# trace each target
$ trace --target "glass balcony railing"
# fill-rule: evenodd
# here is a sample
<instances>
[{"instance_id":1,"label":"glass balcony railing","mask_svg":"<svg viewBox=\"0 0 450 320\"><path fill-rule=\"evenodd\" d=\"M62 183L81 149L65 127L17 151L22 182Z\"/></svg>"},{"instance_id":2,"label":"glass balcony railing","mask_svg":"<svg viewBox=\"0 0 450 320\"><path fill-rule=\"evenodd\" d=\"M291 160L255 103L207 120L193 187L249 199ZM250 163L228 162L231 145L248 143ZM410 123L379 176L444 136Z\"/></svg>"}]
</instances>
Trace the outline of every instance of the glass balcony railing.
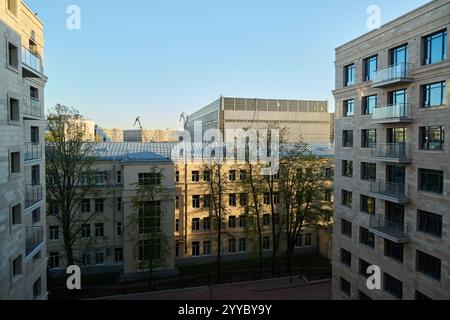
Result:
<instances>
[{"instance_id":1,"label":"glass balcony railing","mask_svg":"<svg viewBox=\"0 0 450 320\"><path fill-rule=\"evenodd\" d=\"M404 143L392 143L388 144L379 144L375 145L372 149L372 157L377 158L383 159L388 161L390 160L396 162L407 162L410 160L408 144Z\"/></svg>"},{"instance_id":2,"label":"glass balcony railing","mask_svg":"<svg viewBox=\"0 0 450 320\"><path fill-rule=\"evenodd\" d=\"M408 194L408 185L404 183L398 183L388 182L381 180L377 181L373 181L370 186L370 192L375 195L382 199L394 202L399 204L404 203L408 203L410 200Z\"/></svg>"},{"instance_id":3,"label":"glass balcony railing","mask_svg":"<svg viewBox=\"0 0 450 320\"><path fill-rule=\"evenodd\" d=\"M406 81L411 79L411 74L412 64L408 63L400 63L381 69L375 72L372 82L372 86L383 86L384 84L388 84Z\"/></svg>"},{"instance_id":4,"label":"glass balcony railing","mask_svg":"<svg viewBox=\"0 0 450 320\"><path fill-rule=\"evenodd\" d=\"M42 144L34 143L25 143L24 148L24 161L29 161L42 159L43 155L43 148Z\"/></svg>"},{"instance_id":5,"label":"glass balcony railing","mask_svg":"<svg viewBox=\"0 0 450 320\"><path fill-rule=\"evenodd\" d=\"M39 226L34 226L30 227L26 227L26 253L27 257L29 255L37 248L43 243L43 227Z\"/></svg>"},{"instance_id":6,"label":"glass balcony railing","mask_svg":"<svg viewBox=\"0 0 450 320\"><path fill-rule=\"evenodd\" d=\"M409 242L409 225L402 223L397 223L388 220L381 216L372 216L370 222L370 227L373 232L380 236L392 241L396 243L404 243Z\"/></svg>"},{"instance_id":7,"label":"glass balcony railing","mask_svg":"<svg viewBox=\"0 0 450 320\"><path fill-rule=\"evenodd\" d=\"M41 101L37 99L30 97L29 98L25 98L25 103L24 114L33 116L37 117L41 117L43 116L42 107Z\"/></svg>"},{"instance_id":8,"label":"glass balcony railing","mask_svg":"<svg viewBox=\"0 0 450 320\"><path fill-rule=\"evenodd\" d=\"M44 74L43 73L43 69L41 61L41 58L37 55L29 50L28 48L24 47L22 47L22 64L23 64L40 75Z\"/></svg>"},{"instance_id":9,"label":"glass balcony railing","mask_svg":"<svg viewBox=\"0 0 450 320\"><path fill-rule=\"evenodd\" d=\"M40 185L27 185L25 191L25 208L28 208L39 202L43 200L43 187Z\"/></svg>"},{"instance_id":10,"label":"glass balcony railing","mask_svg":"<svg viewBox=\"0 0 450 320\"><path fill-rule=\"evenodd\" d=\"M411 120L410 111L411 110L410 105L405 103L398 104L385 106L375 108L373 113L372 120L379 122L385 120L389 122L398 121L407 121Z\"/></svg>"}]
</instances>

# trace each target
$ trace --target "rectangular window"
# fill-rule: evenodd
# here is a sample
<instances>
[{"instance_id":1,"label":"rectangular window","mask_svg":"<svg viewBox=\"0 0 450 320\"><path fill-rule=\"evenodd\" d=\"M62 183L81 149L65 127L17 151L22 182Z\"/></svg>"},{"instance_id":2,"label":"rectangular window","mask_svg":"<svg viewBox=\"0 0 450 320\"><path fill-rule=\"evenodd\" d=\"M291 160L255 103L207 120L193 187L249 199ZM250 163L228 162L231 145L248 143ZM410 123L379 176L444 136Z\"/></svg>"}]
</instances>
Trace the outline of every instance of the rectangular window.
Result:
<instances>
[{"instance_id":1,"label":"rectangular window","mask_svg":"<svg viewBox=\"0 0 450 320\"><path fill-rule=\"evenodd\" d=\"M200 231L200 219L198 218L193 218L192 221L192 231Z\"/></svg>"},{"instance_id":2,"label":"rectangular window","mask_svg":"<svg viewBox=\"0 0 450 320\"><path fill-rule=\"evenodd\" d=\"M406 65L408 62L408 44L405 44L398 47L391 49L389 53L389 61L391 66Z\"/></svg>"},{"instance_id":3,"label":"rectangular window","mask_svg":"<svg viewBox=\"0 0 450 320\"><path fill-rule=\"evenodd\" d=\"M59 227L57 226L49 226L49 240L56 241L54 240L59 240Z\"/></svg>"},{"instance_id":4,"label":"rectangular window","mask_svg":"<svg viewBox=\"0 0 450 320\"><path fill-rule=\"evenodd\" d=\"M120 211L118 212L122 211L122 198L117 198L117 211Z\"/></svg>"},{"instance_id":5,"label":"rectangular window","mask_svg":"<svg viewBox=\"0 0 450 320\"><path fill-rule=\"evenodd\" d=\"M236 216L231 216L229 217L228 226L230 228L236 228Z\"/></svg>"},{"instance_id":6,"label":"rectangular window","mask_svg":"<svg viewBox=\"0 0 450 320\"><path fill-rule=\"evenodd\" d=\"M95 234L96 238L100 238L104 237L104 224L102 223L99 223L95 224Z\"/></svg>"},{"instance_id":7,"label":"rectangular window","mask_svg":"<svg viewBox=\"0 0 450 320\"><path fill-rule=\"evenodd\" d=\"M239 218L239 228L246 228L247 222L246 224L247 220L247 217L245 215L241 215Z\"/></svg>"},{"instance_id":8,"label":"rectangular window","mask_svg":"<svg viewBox=\"0 0 450 320\"><path fill-rule=\"evenodd\" d=\"M13 277L16 276L21 275L22 273L22 255L21 255L12 261L12 273Z\"/></svg>"},{"instance_id":9,"label":"rectangular window","mask_svg":"<svg viewBox=\"0 0 450 320\"><path fill-rule=\"evenodd\" d=\"M346 236L350 238L352 238L352 222L348 221L344 219L342 219L341 222L341 233Z\"/></svg>"},{"instance_id":10,"label":"rectangular window","mask_svg":"<svg viewBox=\"0 0 450 320\"><path fill-rule=\"evenodd\" d=\"M270 193L264 193L263 196L263 204L265 205L269 205L270 203Z\"/></svg>"},{"instance_id":11,"label":"rectangular window","mask_svg":"<svg viewBox=\"0 0 450 320\"><path fill-rule=\"evenodd\" d=\"M423 64L426 65L434 64L446 60L447 48L447 30L443 30L424 37L423 41L424 45Z\"/></svg>"},{"instance_id":12,"label":"rectangular window","mask_svg":"<svg viewBox=\"0 0 450 320\"><path fill-rule=\"evenodd\" d=\"M344 67L344 87L347 87L355 84L355 64L351 64L349 65Z\"/></svg>"},{"instance_id":13,"label":"rectangular window","mask_svg":"<svg viewBox=\"0 0 450 320\"><path fill-rule=\"evenodd\" d=\"M371 96L367 96L362 98L362 114L365 115L372 115L374 111L377 106L377 95L373 95Z\"/></svg>"},{"instance_id":14,"label":"rectangular window","mask_svg":"<svg viewBox=\"0 0 450 320\"><path fill-rule=\"evenodd\" d=\"M119 185L123 184L122 183L122 173L121 171L117 171L116 174L116 183Z\"/></svg>"},{"instance_id":15,"label":"rectangular window","mask_svg":"<svg viewBox=\"0 0 450 320\"><path fill-rule=\"evenodd\" d=\"M240 196L240 206L242 207L246 207L248 204L248 198L246 193L241 193Z\"/></svg>"},{"instance_id":16,"label":"rectangular window","mask_svg":"<svg viewBox=\"0 0 450 320\"><path fill-rule=\"evenodd\" d=\"M342 163L342 176L345 177L353 177L353 161L343 160Z\"/></svg>"},{"instance_id":17,"label":"rectangular window","mask_svg":"<svg viewBox=\"0 0 450 320\"><path fill-rule=\"evenodd\" d=\"M105 258L105 254L104 250L96 250L95 253L95 264L98 265L103 265L104 263Z\"/></svg>"},{"instance_id":18,"label":"rectangular window","mask_svg":"<svg viewBox=\"0 0 450 320\"><path fill-rule=\"evenodd\" d=\"M103 186L107 184L108 182L108 172L105 171L95 172L95 185L99 186Z\"/></svg>"},{"instance_id":19,"label":"rectangular window","mask_svg":"<svg viewBox=\"0 0 450 320\"><path fill-rule=\"evenodd\" d=\"M240 179L241 181L245 181L246 179L246 175L247 177L246 172L246 170L240 170Z\"/></svg>"},{"instance_id":20,"label":"rectangular window","mask_svg":"<svg viewBox=\"0 0 450 320\"><path fill-rule=\"evenodd\" d=\"M368 230L368 229L361 227L360 228L360 240L359 238L360 243L373 249L375 246L375 235Z\"/></svg>"},{"instance_id":21,"label":"rectangular window","mask_svg":"<svg viewBox=\"0 0 450 320\"><path fill-rule=\"evenodd\" d=\"M263 239L263 250L266 251L267 251L271 250L271 237L269 236L264 236Z\"/></svg>"},{"instance_id":22,"label":"rectangular window","mask_svg":"<svg viewBox=\"0 0 450 320\"><path fill-rule=\"evenodd\" d=\"M192 242L192 256L197 257L195 256L200 256L200 242Z\"/></svg>"},{"instance_id":23,"label":"rectangular window","mask_svg":"<svg viewBox=\"0 0 450 320\"><path fill-rule=\"evenodd\" d=\"M11 174L17 174L21 172L21 161L20 152L12 152L10 156L11 160L10 158L11 163L10 166Z\"/></svg>"},{"instance_id":24,"label":"rectangular window","mask_svg":"<svg viewBox=\"0 0 450 320\"><path fill-rule=\"evenodd\" d=\"M175 232L179 232L180 230L180 219L176 219L175 222Z\"/></svg>"},{"instance_id":25,"label":"rectangular window","mask_svg":"<svg viewBox=\"0 0 450 320\"><path fill-rule=\"evenodd\" d=\"M417 250L416 253L417 272L423 273L424 274L438 281L442 280L441 279L441 260L432 256Z\"/></svg>"},{"instance_id":26,"label":"rectangular window","mask_svg":"<svg viewBox=\"0 0 450 320\"><path fill-rule=\"evenodd\" d=\"M230 194L229 197L229 206L234 207L238 206L237 205L237 199L236 194Z\"/></svg>"},{"instance_id":27,"label":"rectangular window","mask_svg":"<svg viewBox=\"0 0 450 320\"><path fill-rule=\"evenodd\" d=\"M117 222L116 226L116 230L117 236L120 236L118 237L122 236L122 222Z\"/></svg>"},{"instance_id":28,"label":"rectangular window","mask_svg":"<svg viewBox=\"0 0 450 320\"><path fill-rule=\"evenodd\" d=\"M343 117L353 117L354 115L354 107L355 101L354 99L350 99L343 102Z\"/></svg>"},{"instance_id":29,"label":"rectangular window","mask_svg":"<svg viewBox=\"0 0 450 320\"><path fill-rule=\"evenodd\" d=\"M84 213L89 213L91 212L90 203L91 202L90 199L83 199L81 205L81 212Z\"/></svg>"},{"instance_id":30,"label":"rectangular window","mask_svg":"<svg viewBox=\"0 0 450 320\"><path fill-rule=\"evenodd\" d=\"M239 238L239 252L242 253L243 253L247 251L246 246L246 240L245 238L241 238L240 240Z\"/></svg>"},{"instance_id":31,"label":"rectangular window","mask_svg":"<svg viewBox=\"0 0 450 320\"><path fill-rule=\"evenodd\" d=\"M236 240L234 239L229 239L228 242L228 253L231 254L237 253L236 252Z\"/></svg>"},{"instance_id":32,"label":"rectangular window","mask_svg":"<svg viewBox=\"0 0 450 320\"><path fill-rule=\"evenodd\" d=\"M403 283L386 273L384 273L384 290L389 293L395 297L399 299L402 299L403 293Z\"/></svg>"},{"instance_id":33,"label":"rectangular window","mask_svg":"<svg viewBox=\"0 0 450 320\"><path fill-rule=\"evenodd\" d=\"M419 190L422 191L440 194L443 194L443 171L439 170L421 169L419 169Z\"/></svg>"},{"instance_id":34,"label":"rectangular window","mask_svg":"<svg viewBox=\"0 0 450 320\"><path fill-rule=\"evenodd\" d=\"M40 207L35 209L32 212L32 223L35 224L39 223L41 220L41 209Z\"/></svg>"},{"instance_id":35,"label":"rectangular window","mask_svg":"<svg viewBox=\"0 0 450 320\"><path fill-rule=\"evenodd\" d=\"M176 171L175 176L175 182L178 183L180 182L180 172L178 171Z\"/></svg>"},{"instance_id":36,"label":"rectangular window","mask_svg":"<svg viewBox=\"0 0 450 320\"><path fill-rule=\"evenodd\" d=\"M193 196L192 197L192 208L199 209L200 207L200 197L199 195L195 195Z\"/></svg>"},{"instance_id":37,"label":"rectangular window","mask_svg":"<svg viewBox=\"0 0 450 320\"><path fill-rule=\"evenodd\" d=\"M114 253L115 258L114 260L115 264L122 264L124 260L123 257L123 248L115 248Z\"/></svg>"},{"instance_id":38,"label":"rectangular window","mask_svg":"<svg viewBox=\"0 0 450 320\"><path fill-rule=\"evenodd\" d=\"M359 274L364 277L366 278L370 277L369 276L368 272L367 274L368 268L372 265L366 261L362 259L359 259Z\"/></svg>"},{"instance_id":39,"label":"rectangular window","mask_svg":"<svg viewBox=\"0 0 450 320\"><path fill-rule=\"evenodd\" d=\"M12 13L15 16L17 16L17 0L7 0L7 7L8 11Z\"/></svg>"},{"instance_id":40,"label":"rectangular window","mask_svg":"<svg viewBox=\"0 0 450 320\"><path fill-rule=\"evenodd\" d=\"M19 100L13 98L9 98L9 120L12 122L20 122L20 105Z\"/></svg>"},{"instance_id":41,"label":"rectangular window","mask_svg":"<svg viewBox=\"0 0 450 320\"><path fill-rule=\"evenodd\" d=\"M209 170L207 170L203 172L203 181L206 182L211 182L211 176L212 178L211 171Z\"/></svg>"},{"instance_id":42,"label":"rectangular window","mask_svg":"<svg viewBox=\"0 0 450 320\"><path fill-rule=\"evenodd\" d=\"M442 216L424 211L420 210L418 210L418 231L421 232L440 238L442 238Z\"/></svg>"},{"instance_id":43,"label":"rectangular window","mask_svg":"<svg viewBox=\"0 0 450 320\"><path fill-rule=\"evenodd\" d=\"M341 249L340 258L341 256L341 263L348 266L349 267L351 267L352 256L350 252L344 249Z\"/></svg>"},{"instance_id":44,"label":"rectangular window","mask_svg":"<svg viewBox=\"0 0 450 320\"><path fill-rule=\"evenodd\" d=\"M350 148L354 147L353 146L353 130L343 130L342 135L342 141L343 147Z\"/></svg>"},{"instance_id":45,"label":"rectangular window","mask_svg":"<svg viewBox=\"0 0 450 320\"><path fill-rule=\"evenodd\" d=\"M49 255L49 264L50 268L59 268L60 266L60 259L59 252L50 252Z\"/></svg>"},{"instance_id":46,"label":"rectangular window","mask_svg":"<svg viewBox=\"0 0 450 320\"><path fill-rule=\"evenodd\" d=\"M266 227L271 225L271 218L270 214L264 214L263 217L263 226L267 226Z\"/></svg>"},{"instance_id":47,"label":"rectangular window","mask_svg":"<svg viewBox=\"0 0 450 320\"><path fill-rule=\"evenodd\" d=\"M89 224L83 224L81 230L81 234L83 239L89 239L91 236L91 225Z\"/></svg>"},{"instance_id":48,"label":"rectangular window","mask_svg":"<svg viewBox=\"0 0 450 320\"><path fill-rule=\"evenodd\" d=\"M211 253L211 241L207 240L205 241L203 241L203 255L205 256L209 256Z\"/></svg>"},{"instance_id":49,"label":"rectangular window","mask_svg":"<svg viewBox=\"0 0 450 320\"><path fill-rule=\"evenodd\" d=\"M374 215L376 210L376 200L375 198L364 195L361 195L361 212L363 212L369 214Z\"/></svg>"},{"instance_id":50,"label":"rectangular window","mask_svg":"<svg viewBox=\"0 0 450 320\"><path fill-rule=\"evenodd\" d=\"M236 181L236 176L237 178L236 171L234 170L230 170L229 173L229 181Z\"/></svg>"},{"instance_id":51,"label":"rectangular window","mask_svg":"<svg viewBox=\"0 0 450 320\"><path fill-rule=\"evenodd\" d=\"M159 259L161 256L161 240L159 239L154 239L152 240L140 240L138 244L138 260L141 261L148 261L151 259Z\"/></svg>"},{"instance_id":52,"label":"rectangular window","mask_svg":"<svg viewBox=\"0 0 450 320\"><path fill-rule=\"evenodd\" d=\"M91 265L91 254L90 252L86 252L82 254L82 263L84 266L88 266Z\"/></svg>"},{"instance_id":53,"label":"rectangular window","mask_svg":"<svg viewBox=\"0 0 450 320\"><path fill-rule=\"evenodd\" d=\"M161 185L161 173L157 173L154 172L150 173L139 173L138 176L138 181L139 185L143 185L156 186Z\"/></svg>"},{"instance_id":54,"label":"rectangular window","mask_svg":"<svg viewBox=\"0 0 450 320\"><path fill-rule=\"evenodd\" d=\"M204 208L210 208L211 206L211 195L204 195L203 199L204 201Z\"/></svg>"},{"instance_id":55,"label":"rectangular window","mask_svg":"<svg viewBox=\"0 0 450 320\"><path fill-rule=\"evenodd\" d=\"M444 150L445 134L445 126L431 126L429 127L420 127L419 129L420 149L425 150Z\"/></svg>"},{"instance_id":56,"label":"rectangular window","mask_svg":"<svg viewBox=\"0 0 450 320\"><path fill-rule=\"evenodd\" d=\"M34 187L35 186L40 184L40 167L39 165L35 165L31 167L31 183Z\"/></svg>"},{"instance_id":57,"label":"rectangular window","mask_svg":"<svg viewBox=\"0 0 450 320\"><path fill-rule=\"evenodd\" d=\"M340 289L343 293L349 297L351 296L351 286L350 282L345 279L341 277L340 280Z\"/></svg>"},{"instance_id":58,"label":"rectangular window","mask_svg":"<svg viewBox=\"0 0 450 320\"><path fill-rule=\"evenodd\" d=\"M8 66L12 68L17 70L19 65L19 50L17 46L11 43L8 43Z\"/></svg>"},{"instance_id":59,"label":"rectangular window","mask_svg":"<svg viewBox=\"0 0 450 320\"><path fill-rule=\"evenodd\" d=\"M202 225L203 230L210 230L211 228L211 221L209 217L207 218L203 218Z\"/></svg>"},{"instance_id":60,"label":"rectangular window","mask_svg":"<svg viewBox=\"0 0 450 320\"><path fill-rule=\"evenodd\" d=\"M313 234L309 233L305 235L305 239L304 244L305 247L311 247L312 243L312 235Z\"/></svg>"},{"instance_id":61,"label":"rectangular window","mask_svg":"<svg viewBox=\"0 0 450 320\"><path fill-rule=\"evenodd\" d=\"M446 104L446 81L430 84L422 86L422 95L421 108L430 108L442 106Z\"/></svg>"},{"instance_id":62,"label":"rectangular window","mask_svg":"<svg viewBox=\"0 0 450 320\"><path fill-rule=\"evenodd\" d=\"M22 213L21 204L19 204L12 207L11 208L11 225L13 226L18 225L22 223Z\"/></svg>"},{"instance_id":63,"label":"rectangular window","mask_svg":"<svg viewBox=\"0 0 450 320\"><path fill-rule=\"evenodd\" d=\"M377 130L375 129L364 129L362 130L361 131L361 148L373 148L377 143Z\"/></svg>"},{"instance_id":64,"label":"rectangular window","mask_svg":"<svg viewBox=\"0 0 450 320\"><path fill-rule=\"evenodd\" d=\"M376 70L377 72L378 66L378 56L373 56L366 59L364 59L364 77L365 81L369 81L373 80Z\"/></svg>"},{"instance_id":65,"label":"rectangular window","mask_svg":"<svg viewBox=\"0 0 450 320\"><path fill-rule=\"evenodd\" d=\"M103 213L104 211L104 199L95 199L95 213Z\"/></svg>"},{"instance_id":66,"label":"rectangular window","mask_svg":"<svg viewBox=\"0 0 450 320\"><path fill-rule=\"evenodd\" d=\"M30 129L30 137L31 143L35 144L39 144L40 142L40 132L39 127L33 126Z\"/></svg>"},{"instance_id":67,"label":"rectangular window","mask_svg":"<svg viewBox=\"0 0 450 320\"><path fill-rule=\"evenodd\" d=\"M342 190L342 205L346 206L350 208L352 207L352 192L344 190Z\"/></svg>"},{"instance_id":68,"label":"rectangular window","mask_svg":"<svg viewBox=\"0 0 450 320\"><path fill-rule=\"evenodd\" d=\"M200 180L200 172L198 171L192 171L192 182L199 182Z\"/></svg>"},{"instance_id":69,"label":"rectangular window","mask_svg":"<svg viewBox=\"0 0 450 320\"><path fill-rule=\"evenodd\" d=\"M404 255L404 245L402 244L398 244L385 239L385 256L387 256L393 259L403 263Z\"/></svg>"}]
</instances>

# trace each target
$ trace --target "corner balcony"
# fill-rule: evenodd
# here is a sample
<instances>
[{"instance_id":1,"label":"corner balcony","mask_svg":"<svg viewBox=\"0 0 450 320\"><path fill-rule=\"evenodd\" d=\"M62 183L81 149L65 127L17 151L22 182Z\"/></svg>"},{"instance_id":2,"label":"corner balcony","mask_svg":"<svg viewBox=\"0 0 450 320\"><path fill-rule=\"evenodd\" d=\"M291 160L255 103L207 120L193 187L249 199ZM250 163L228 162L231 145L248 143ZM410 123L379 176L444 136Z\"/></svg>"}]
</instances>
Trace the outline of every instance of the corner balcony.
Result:
<instances>
[{"instance_id":1,"label":"corner balcony","mask_svg":"<svg viewBox=\"0 0 450 320\"><path fill-rule=\"evenodd\" d=\"M402 123L408 123L412 122L411 113L411 108L410 104L396 104L394 105L389 105L375 108L372 117L372 122L376 124L381 124Z\"/></svg>"},{"instance_id":2,"label":"corner balcony","mask_svg":"<svg viewBox=\"0 0 450 320\"><path fill-rule=\"evenodd\" d=\"M34 78L39 78L43 77L43 69L41 59L38 55L32 52L27 48L23 46L22 49L22 63L23 77Z\"/></svg>"},{"instance_id":3,"label":"corner balcony","mask_svg":"<svg viewBox=\"0 0 450 320\"><path fill-rule=\"evenodd\" d=\"M408 195L408 185L404 184L388 182L380 180L381 181L373 181L370 186L370 193L375 197L380 199L398 204L407 204L411 201Z\"/></svg>"},{"instance_id":4,"label":"corner balcony","mask_svg":"<svg viewBox=\"0 0 450 320\"><path fill-rule=\"evenodd\" d=\"M408 83L412 81L411 72L412 68L412 64L406 63L398 63L400 64L393 65L383 69L381 69L375 72L372 82L372 88L384 88L389 86L402 84L404 83Z\"/></svg>"},{"instance_id":5,"label":"corner balcony","mask_svg":"<svg viewBox=\"0 0 450 320\"><path fill-rule=\"evenodd\" d=\"M33 226L31 227L27 227L26 230L26 256L28 256L35 250L43 243L43 227L41 226Z\"/></svg>"},{"instance_id":6,"label":"corner balcony","mask_svg":"<svg viewBox=\"0 0 450 320\"><path fill-rule=\"evenodd\" d=\"M40 160L43 158L43 146L42 144L30 143L25 143L24 148L24 160L25 162L29 161Z\"/></svg>"},{"instance_id":7,"label":"corner balcony","mask_svg":"<svg viewBox=\"0 0 450 320\"><path fill-rule=\"evenodd\" d=\"M405 143L391 143L389 144L378 144L373 147L371 152L372 158L373 158L379 161L396 163L401 164L411 163L410 150L409 145Z\"/></svg>"},{"instance_id":8,"label":"corner balcony","mask_svg":"<svg viewBox=\"0 0 450 320\"><path fill-rule=\"evenodd\" d=\"M383 238L391 241L395 243L400 244L409 243L410 239L408 232L409 232L409 228L407 224L401 224L390 221L385 219L381 216L372 216L370 220L370 226L369 230L373 233Z\"/></svg>"},{"instance_id":9,"label":"corner balcony","mask_svg":"<svg viewBox=\"0 0 450 320\"><path fill-rule=\"evenodd\" d=\"M43 187L40 185L27 185L25 191L25 208L27 209L43 200Z\"/></svg>"},{"instance_id":10,"label":"corner balcony","mask_svg":"<svg viewBox=\"0 0 450 320\"><path fill-rule=\"evenodd\" d=\"M25 98L25 105L23 113L26 115L36 117L43 117L43 115L42 104L40 100L30 97L29 98Z\"/></svg>"}]
</instances>

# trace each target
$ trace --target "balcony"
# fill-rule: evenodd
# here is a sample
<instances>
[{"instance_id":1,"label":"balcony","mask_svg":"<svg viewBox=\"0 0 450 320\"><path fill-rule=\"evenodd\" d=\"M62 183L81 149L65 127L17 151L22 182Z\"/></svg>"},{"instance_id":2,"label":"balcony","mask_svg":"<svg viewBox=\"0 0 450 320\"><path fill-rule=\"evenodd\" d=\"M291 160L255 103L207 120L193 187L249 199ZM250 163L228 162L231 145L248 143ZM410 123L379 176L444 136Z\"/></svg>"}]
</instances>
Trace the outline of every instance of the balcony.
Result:
<instances>
[{"instance_id":1,"label":"balcony","mask_svg":"<svg viewBox=\"0 0 450 320\"><path fill-rule=\"evenodd\" d=\"M396 105L391 105L375 108L372 117L373 123L380 124L403 123L408 123L413 121L410 114L411 109L410 104L394 104Z\"/></svg>"},{"instance_id":2,"label":"balcony","mask_svg":"<svg viewBox=\"0 0 450 320\"><path fill-rule=\"evenodd\" d=\"M391 241L395 243L400 244L409 243L410 239L408 234L409 228L407 224L403 224L395 223L391 221L385 219L381 216L372 216L370 222L370 226L369 230L373 233L381 237Z\"/></svg>"},{"instance_id":3,"label":"balcony","mask_svg":"<svg viewBox=\"0 0 450 320\"><path fill-rule=\"evenodd\" d=\"M379 161L396 163L403 164L408 163L411 161L409 145L405 143L391 143L389 144L378 144L372 148L372 157Z\"/></svg>"},{"instance_id":4,"label":"balcony","mask_svg":"<svg viewBox=\"0 0 450 320\"><path fill-rule=\"evenodd\" d=\"M39 247L43 242L43 227L39 226L36 227L34 226L32 227L27 227L26 230L26 256L30 255L33 251Z\"/></svg>"},{"instance_id":5,"label":"balcony","mask_svg":"<svg viewBox=\"0 0 450 320\"><path fill-rule=\"evenodd\" d=\"M32 52L27 48L26 47L22 47L22 63L23 75L24 77L35 78L41 78L43 75L43 69L41 61L41 58L36 54Z\"/></svg>"},{"instance_id":6,"label":"balcony","mask_svg":"<svg viewBox=\"0 0 450 320\"><path fill-rule=\"evenodd\" d=\"M381 181L373 181L370 186L370 191L373 196L377 198L399 204L407 204L411 201L408 195L408 185L403 183L404 184Z\"/></svg>"},{"instance_id":7,"label":"balcony","mask_svg":"<svg viewBox=\"0 0 450 320\"><path fill-rule=\"evenodd\" d=\"M43 187L40 185L28 185L27 187L26 185L25 196L25 208L28 208L38 203L43 200Z\"/></svg>"},{"instance_id":8,"label":"balcony","mask_svg":"<svg viewBox=\"0 0 450 320\"><path fill-rule=\"evenodd\" d=\"M41 117L43 116L42 107L41 101L37 99L30 97L25 99L25 107L23 113L26 115L37 117Z\"/></svg>"},{"instance_id":9,"label":"balcony","mask_svg":"<svg viewBox=\"0 0 450 320\"><path fill-rule=\"evenodd\" d=\"M372 81L372 88L382 88L394 85L411 82L412 80L411 76L412 64L406 63L398 63L400 64L393 65L383 69L381 69L375 72L374 77Z\"/></svg>"},{"instance_id":10,"label":"balcony","mask_svg":"<svg viewBox=\"0 0 450 320\"><path fill-rule=\"evenodd\" d=\"M43 146L42 144L30 143L25 143L24 150L24 161L26 162L28 161L39 160L43 158Z\"/></svg>"}]
</instances>

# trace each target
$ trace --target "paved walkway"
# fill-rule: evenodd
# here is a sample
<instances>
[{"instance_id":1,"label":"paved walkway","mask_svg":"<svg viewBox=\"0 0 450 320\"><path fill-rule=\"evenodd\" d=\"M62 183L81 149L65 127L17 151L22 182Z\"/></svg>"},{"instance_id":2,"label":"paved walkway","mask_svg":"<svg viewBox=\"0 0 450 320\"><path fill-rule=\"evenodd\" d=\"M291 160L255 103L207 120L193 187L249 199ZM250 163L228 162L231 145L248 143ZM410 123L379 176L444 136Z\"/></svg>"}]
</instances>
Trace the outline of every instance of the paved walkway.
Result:
<instances>
[{"instance_id":1,"label":"paved walkway","mask_svg":"<svg viewBox=\"0 0 450 320\"><path fill-rule=\"evenodd\" d=\"M103 300L183 300L187 301L198 300L204 301L209 300L284 300L331 300L331 282L329 281L308 284L304 281L298 278L294 279L292 285L289 278L281 278L254 282L220 286L216 286L209 288L206 287L162 292L136 294L103 298Z\"/></svg>"}]
</instances>

